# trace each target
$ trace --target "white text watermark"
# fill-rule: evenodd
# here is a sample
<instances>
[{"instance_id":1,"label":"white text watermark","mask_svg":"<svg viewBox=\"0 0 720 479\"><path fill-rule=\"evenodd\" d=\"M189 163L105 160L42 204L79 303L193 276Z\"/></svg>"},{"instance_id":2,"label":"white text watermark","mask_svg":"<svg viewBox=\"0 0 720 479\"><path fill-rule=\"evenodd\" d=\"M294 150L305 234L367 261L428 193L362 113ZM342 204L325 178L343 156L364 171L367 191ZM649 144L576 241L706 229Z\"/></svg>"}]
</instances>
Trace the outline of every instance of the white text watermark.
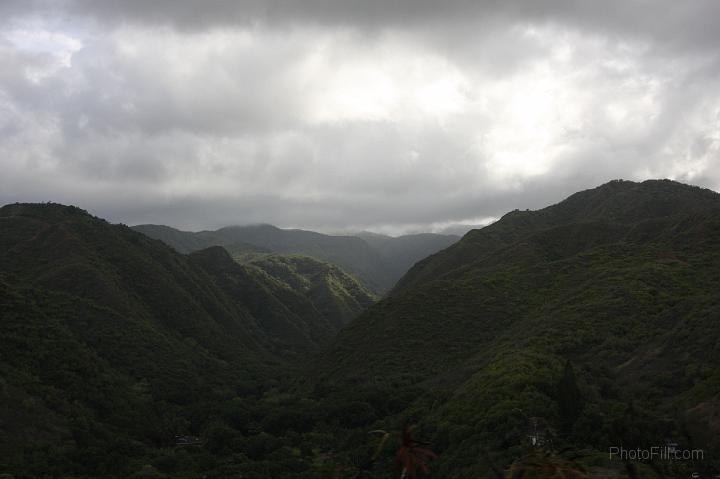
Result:
<instances>
[{"instance_id":1,"label":"white text watermark","mask_svg":"<svg viewBox=\"0 0 720 479\"><path fill-rule=\"evenodd\" d=\"M704 450L700 449L685 449L669 446L656 446L645 448L626 449L621 446L617 447L609 447L609 455L610 459L630 460L634 461L643 460L651 460L655 459L662 460L704 460Z\"/></svg>"}]
</instances>

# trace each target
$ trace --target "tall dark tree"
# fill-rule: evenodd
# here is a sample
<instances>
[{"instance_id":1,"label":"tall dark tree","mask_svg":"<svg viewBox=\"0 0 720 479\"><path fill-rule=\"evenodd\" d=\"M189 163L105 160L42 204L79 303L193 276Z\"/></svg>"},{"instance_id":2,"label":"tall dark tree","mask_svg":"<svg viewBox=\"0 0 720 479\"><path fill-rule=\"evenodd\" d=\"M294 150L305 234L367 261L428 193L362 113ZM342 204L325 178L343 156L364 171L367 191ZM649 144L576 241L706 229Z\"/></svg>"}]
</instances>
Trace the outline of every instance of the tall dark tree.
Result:
<instances>
[{"instance_id":1,"label":"tall dark tree","mask_svg":"<svg viewBox=\"0 0 720 479\"><path fill-rule=\"evenodd\" d=\"M557 400L560 412L560 423L561 431L565 433L569 433L582 412L584 405L582 395L578 387L574 367L568 359L565 364L562 376L557 386Z\"/></svg>"}]
</instances>

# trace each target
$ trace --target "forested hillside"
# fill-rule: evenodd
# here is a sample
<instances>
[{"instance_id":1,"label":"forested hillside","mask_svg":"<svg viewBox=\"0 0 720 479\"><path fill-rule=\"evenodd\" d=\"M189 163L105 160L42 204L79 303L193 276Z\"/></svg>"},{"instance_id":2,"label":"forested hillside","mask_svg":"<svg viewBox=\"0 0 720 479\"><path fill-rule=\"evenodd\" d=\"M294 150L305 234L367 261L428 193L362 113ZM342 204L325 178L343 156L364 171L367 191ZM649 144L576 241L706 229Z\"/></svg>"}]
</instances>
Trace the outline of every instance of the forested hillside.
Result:
<instances>
[{"instance_id":1,"label":"forested hillside","mask_svg":"<svg viewBox=\"0 0 720 479\"><path fill-rule=\"evenodd\" d=\"M332 398L346 390L365 391L369 402L383 392L414 391L413 400L403 406L405 415L423 426L423 433L441 456L434 469L436 477L481 477L489 471L489 461L480 460L486 450L494 461L504 466L523 453L535 424L558 445L586 448L593 460L601 461L610 446L640 447L672 441L702 449L713 459L687 468L717 468L717 412L720 398L720 322L720 194L668 181L617 182L579 193L542 211L513 211L491 226L470 232L460 242L414 266L389 297L378 303L347 327L315 365L322 372L316 388ZM681 473L674 464L666 477ZM640 477L656 477L648 470Z\"/></svg>"},{"instance_id":2,"label":"forested hillside","mask_svg":"<svg viewBox=\"0 0 720 479\"><path fill-rule=\"evenodd\" d=\"M25 477L390 478L416 473L441 478L531 477L541 466L570 477L617 478L672 478L719 474L720 443L720 194L670 181L614 181L538 211L514 211L413 266L388 296L378 302L360 283L336 266L301 255L278 254L256 245L235 248L211 247L184 255L123 225L111 225L72 206L15 204L0 208L0 379L0 472ZM703 450L701 460L626 461L608 458L609 447L650 448L669 444L685 450Z\"/></svg>"},{"instance_id":3,"label":"forested hillside","mask_svg":"<svg viewBox=\"0 0 720 479\"><path fill-rule=\"evenodd\" d=\"M327 343L341 326L374 299L363 288L344 289L337 305L333 284L353 284L341 271L306 258L306 269L319 268L317 283L303 290L278 281L279 273L268 274L260 267L274 259L252 266L236 264L224 249L216 247L185 256L122 225L111 225L77 208L53 204L14 204L0 208L0 373L3 399L0 411L0 472L11 470L19 477L124 477L141 469L149 452L175 447L176 435L206 436L223 404L259 397L297 371L300 360Z\"/></svg>"}]
</instances>

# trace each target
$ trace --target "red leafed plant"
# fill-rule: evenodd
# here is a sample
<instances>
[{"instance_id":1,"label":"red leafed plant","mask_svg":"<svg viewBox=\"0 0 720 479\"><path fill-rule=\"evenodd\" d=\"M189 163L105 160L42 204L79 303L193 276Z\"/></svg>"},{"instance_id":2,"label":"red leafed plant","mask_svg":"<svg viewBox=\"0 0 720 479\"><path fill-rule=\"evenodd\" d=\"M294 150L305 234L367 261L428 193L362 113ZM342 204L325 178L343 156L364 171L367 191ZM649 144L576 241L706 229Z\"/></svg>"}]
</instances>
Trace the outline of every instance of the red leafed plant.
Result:
<instances>
[{"instance_id":1,"label":"red leafed plant","mask_svg":"<svg viewBox=\"0 0 720 479\"><path fill-rule=\"evenodd\" d=\"M395 462L398 467L403 469L400 478L404 479L406 476L410 478L416 478L418 468L423 474L427 474L428 468L426 461L429 459L435 459L438 457L433 451L428 448L429 444L415 440L412 436L414 425L404 425L401 435L401 443L400 447L396 453Z\"/></svg>"}]
</instances>

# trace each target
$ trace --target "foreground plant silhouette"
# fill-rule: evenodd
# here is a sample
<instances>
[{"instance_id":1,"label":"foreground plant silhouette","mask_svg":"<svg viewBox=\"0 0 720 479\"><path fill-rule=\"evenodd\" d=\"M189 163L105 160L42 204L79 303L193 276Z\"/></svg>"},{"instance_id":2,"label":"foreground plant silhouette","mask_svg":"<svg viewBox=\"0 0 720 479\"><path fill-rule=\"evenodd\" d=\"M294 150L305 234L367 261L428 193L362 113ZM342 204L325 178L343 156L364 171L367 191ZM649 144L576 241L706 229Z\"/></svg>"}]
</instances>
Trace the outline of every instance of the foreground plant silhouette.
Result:
<instances>
[{"instance_id":1,"label":"foreground plant silhouette","mask_svg":"<svg viewBox=\"0 0 720 479\"><path fill-rule=\"evenodd\" d=\"M418 470L426 475L428 471L427 459L437 459L438 455L428 448L429 443L424 442L414 439L412 435L415 426L406 424L400 432L400 445L395 454L395 465L400 472L400 479L411 478L416 478ZM372 458L373 462L377 459L391 434L384 430L374 430L370 434L381 434L381 439Z\"/></svg>"},{"instance_id":2,"label":"foreground plant silhouette","mask_svg":"<svg viewBox=\"0 0 720 479\"><path fill-rule=\"evenodd\" d=\"M396 454L396 465L402 468L401 479L403 479L407 476L414 479L418 468L426 475L428 468L426 461L428 459L435 459L439 456L428 448L429 444L415 440L412 436L412 432L415 426L411 425L404 425L401 435L401 445Z\"/></svg>"},{"instance_id":3,"label":"foreground plant silhouette","mask_svg":"<svg viewBox=\"0 0 720 479\"><path fill-rule=\"evenodd\" d=\"M411 436L415 426L406 424L399 433L399 447L395 453L394 462L396 469L400 472L399 479L416 479L419 470L422 474L427 474L428 470L427 459L435 459L439 456L428 448L429 444L415 439ZM394 434L384 430L373 430L368 433L380 435L380 439L372 456L368 459L359 459L350 463L338 464L334 470L333 479L339 479L343 477L348 477L352 479L357 479L361 477L373 477L371 471L381 455L388 441Z\"/></svg>"}]
</instances>

